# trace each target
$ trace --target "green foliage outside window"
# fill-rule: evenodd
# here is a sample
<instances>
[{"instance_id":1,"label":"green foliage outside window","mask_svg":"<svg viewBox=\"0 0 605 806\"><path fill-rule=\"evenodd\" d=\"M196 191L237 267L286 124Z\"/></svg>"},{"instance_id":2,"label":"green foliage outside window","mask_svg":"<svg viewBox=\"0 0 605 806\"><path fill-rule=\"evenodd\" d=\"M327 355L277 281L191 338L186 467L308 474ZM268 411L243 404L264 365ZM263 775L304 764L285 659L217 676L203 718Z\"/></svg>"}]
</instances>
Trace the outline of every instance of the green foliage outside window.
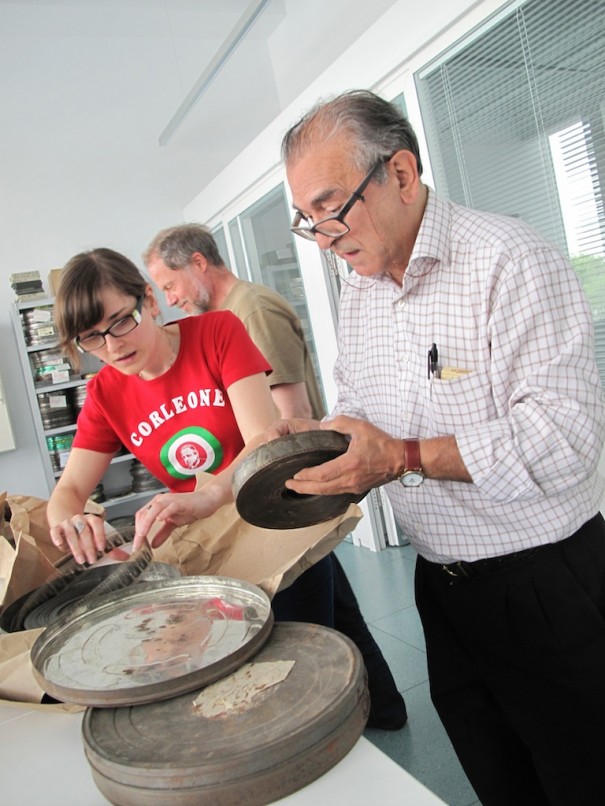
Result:
<instances>
[{"instance_id":1,"label":"green foliage outside window","mask_svg":"<svg viewBox=\"0 0 605 806\"><path fill-rule=\"evenodd\" d=\"M598 255L588 255L584 254L571 257L571 263L580 278L591 307L595 321L599 319L605 319L605 257Z\"/></svg>"}]
</instances>

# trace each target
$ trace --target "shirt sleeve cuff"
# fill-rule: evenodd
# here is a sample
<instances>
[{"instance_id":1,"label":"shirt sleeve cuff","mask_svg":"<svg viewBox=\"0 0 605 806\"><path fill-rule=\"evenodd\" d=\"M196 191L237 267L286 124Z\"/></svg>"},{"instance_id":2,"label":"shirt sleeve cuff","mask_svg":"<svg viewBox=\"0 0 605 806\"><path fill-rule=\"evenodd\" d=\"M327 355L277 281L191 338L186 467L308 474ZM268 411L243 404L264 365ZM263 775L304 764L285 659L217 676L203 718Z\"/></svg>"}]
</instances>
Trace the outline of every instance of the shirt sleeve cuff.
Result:
<instances>
[{"instance_id":1,"label":"shirt sleeve cuff","mask_svg":"<svg viewBox=\"0 0 605 806\"><path fill-rule=\"evenodd\" d=\"M500 502L510 502L516 500L540 497L542 493L519 458L518 454L511 446L515 440L511 438L510 425L504 420L491 422L487 428L485 423L475 430L468 430L456 436L458 448L465 465L473 480L473 484L489 499Z\"/></svg>"}]
</instances>

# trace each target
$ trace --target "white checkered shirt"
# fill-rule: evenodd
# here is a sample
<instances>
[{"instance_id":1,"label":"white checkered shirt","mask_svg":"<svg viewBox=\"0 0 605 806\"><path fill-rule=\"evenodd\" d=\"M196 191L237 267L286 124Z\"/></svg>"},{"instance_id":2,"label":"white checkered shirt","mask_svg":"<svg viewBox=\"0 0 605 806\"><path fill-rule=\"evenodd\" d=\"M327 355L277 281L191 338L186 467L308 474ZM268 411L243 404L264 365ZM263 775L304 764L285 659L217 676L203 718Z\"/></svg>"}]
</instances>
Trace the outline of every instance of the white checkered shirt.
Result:
<instances>
[{"instance_id":1,"label":"white checkered shirt","mask_svg":"<svg viewBox=\"0 0 605 806\"><path fill-rule=\"evenodd\" d=\"M566 260L522 221L474 211L443 200L431 192L402 288L385 275L366 279L352 273L342 291L339 330L339 355L334 372L340 394L333 412L363 418L397 438L423 438L453 434L474 483L428 480L418 488L404 488L396 480L385 487L400 525L420 554L430 561L447 562L495 556L566 538L598 511L604 481L595 473L605 437L603 394L595 362L592 317L578 279ZM427 378L427 353L433 342L437 345L442 373L457 375L451 379Z\"/></svg>"}]
</instances>

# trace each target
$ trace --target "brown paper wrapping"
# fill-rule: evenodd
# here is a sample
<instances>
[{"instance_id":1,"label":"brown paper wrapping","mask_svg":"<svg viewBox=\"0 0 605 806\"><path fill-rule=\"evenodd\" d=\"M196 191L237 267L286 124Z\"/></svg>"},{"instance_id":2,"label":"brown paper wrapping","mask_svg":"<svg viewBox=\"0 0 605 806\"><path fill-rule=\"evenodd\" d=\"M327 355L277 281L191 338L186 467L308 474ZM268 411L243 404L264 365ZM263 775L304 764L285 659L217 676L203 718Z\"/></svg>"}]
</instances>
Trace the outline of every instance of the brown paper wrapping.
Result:
<instances>
[{"instance_id":1,"label":"brown paper wrapping","mask_svg":"<svg viewBox=\"0 0 605 806\"><path fill-rule=\"evenodd\" d=\"M0 601L3 609L19 597L57 576L54 564L63 554L51 543L46 517L46 500L19 495L5 495L4 503L10 512L10 521L4 523L3 538L0 548Z\"/></svg>"},{"instance_id":2,"label":"brown paper wrapping","mask_svg":"<svg viewBox=\"0 0 605 806\"><path fill-rule=\"evenodd\" d=\"M183 575L210 575L225 576L243 580L260 586L271 599L276 592L291 585L300 574L331 552L353 529L361 516L358 506L352 504L343 515L322 524L302 529L280 530L260 529L241 520L232 504L220 508L212 517L175 530L167 542L154 551L154 560L169 563L179 568Z\"/></svg>"},{"instance_id":3,"label":"brown paper wrapping","mask_svg":"<svg viewBox=\"0 0 605 806\"><path fill-rule=\"evenodd\" d=\"M362 510L355 504L350 505L343 515L313 526L299 529L277 530L255 527L241 519L233 502L218 509L213 516L174 530L168 540L154 551L154 560L177 566L183 575L210 575L225 576L243 580L259 586L271 598L279 591L291 585L298 576L333 550L354 528L362 516ZM201 489L213 477L209 474L200 473L197 477L196 490Z\"/></svg>"},{"instance_id":4,"label":"brown paper wrapping","mask_svg":"<svg viewBox=\"0 0 605 806\"><path fill-rule=\"evenodd\" d=\"M26 708L48 711L59 711L72 713L83 710L82 706L66 703L48 703L42 704L42 699L45 693L34 677L30 660L30 652L36 638L43 632L43 628L35 629L0 635L0 705L18 707L28 706Z\"/></svg>"},{"instance_id":5,"label":"brown paper wrapping","mask_svg":"<svg viewBox=\"0 0 605 806\"><path fill-rule=\"evenodd\" d=\"M58 573L53 565L63 554L51 543L46 517L46 500L28 496L3 493L0 497L2 516L0 544L0 611L23 595L56 577ZM44 693L35 679L30 659L30 650L42 629L36 629L7 634L0 633L0 704L44 710L71 712L82 710L80 706L61 703L41 704Z\"/></svg>"}]
</instances>

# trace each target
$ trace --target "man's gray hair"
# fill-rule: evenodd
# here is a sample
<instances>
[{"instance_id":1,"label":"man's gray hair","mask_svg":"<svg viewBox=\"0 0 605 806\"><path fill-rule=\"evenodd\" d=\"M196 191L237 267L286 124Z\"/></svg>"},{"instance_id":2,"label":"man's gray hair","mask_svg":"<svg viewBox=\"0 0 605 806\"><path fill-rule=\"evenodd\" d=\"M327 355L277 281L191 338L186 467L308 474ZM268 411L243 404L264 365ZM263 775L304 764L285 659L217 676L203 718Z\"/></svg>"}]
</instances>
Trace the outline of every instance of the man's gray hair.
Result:
<instances>
[{"instance_id":1,"label":"man's gray hair","mask_svg":"<svg viewBox=\"0 0 605 806\"><path fill-rule=\"evenodd\" d=\"M422 165L417 138L410 123L395 105L366 90L351 90L329 100L321 100L300 119L285 135L282 142L282 156L286 164L301 157L318 144L343 135L349 138L350 153L356 168L365 173L381 161L386 161L399 150L409 150L415 157L420 177L422 173ZM376 176L378 181L384 178L385 172L379 172Z\"/></svg>"},{"instance_id":2,"label":"man's gray hair","mask_svg":"<svg viewBox=\"0 0 605 806\"><path fill-rule=\"evenodd\" d=\"M188 223L167 228L159 232L154 238L142 256L146 266L154 256L158 257L171 269L178 269L185 268L190 263L192 255L197 252L203 255L211 264L219 266L224 264L215 240L208 228L200 224Z\"/></svg>"}]
</instances>

